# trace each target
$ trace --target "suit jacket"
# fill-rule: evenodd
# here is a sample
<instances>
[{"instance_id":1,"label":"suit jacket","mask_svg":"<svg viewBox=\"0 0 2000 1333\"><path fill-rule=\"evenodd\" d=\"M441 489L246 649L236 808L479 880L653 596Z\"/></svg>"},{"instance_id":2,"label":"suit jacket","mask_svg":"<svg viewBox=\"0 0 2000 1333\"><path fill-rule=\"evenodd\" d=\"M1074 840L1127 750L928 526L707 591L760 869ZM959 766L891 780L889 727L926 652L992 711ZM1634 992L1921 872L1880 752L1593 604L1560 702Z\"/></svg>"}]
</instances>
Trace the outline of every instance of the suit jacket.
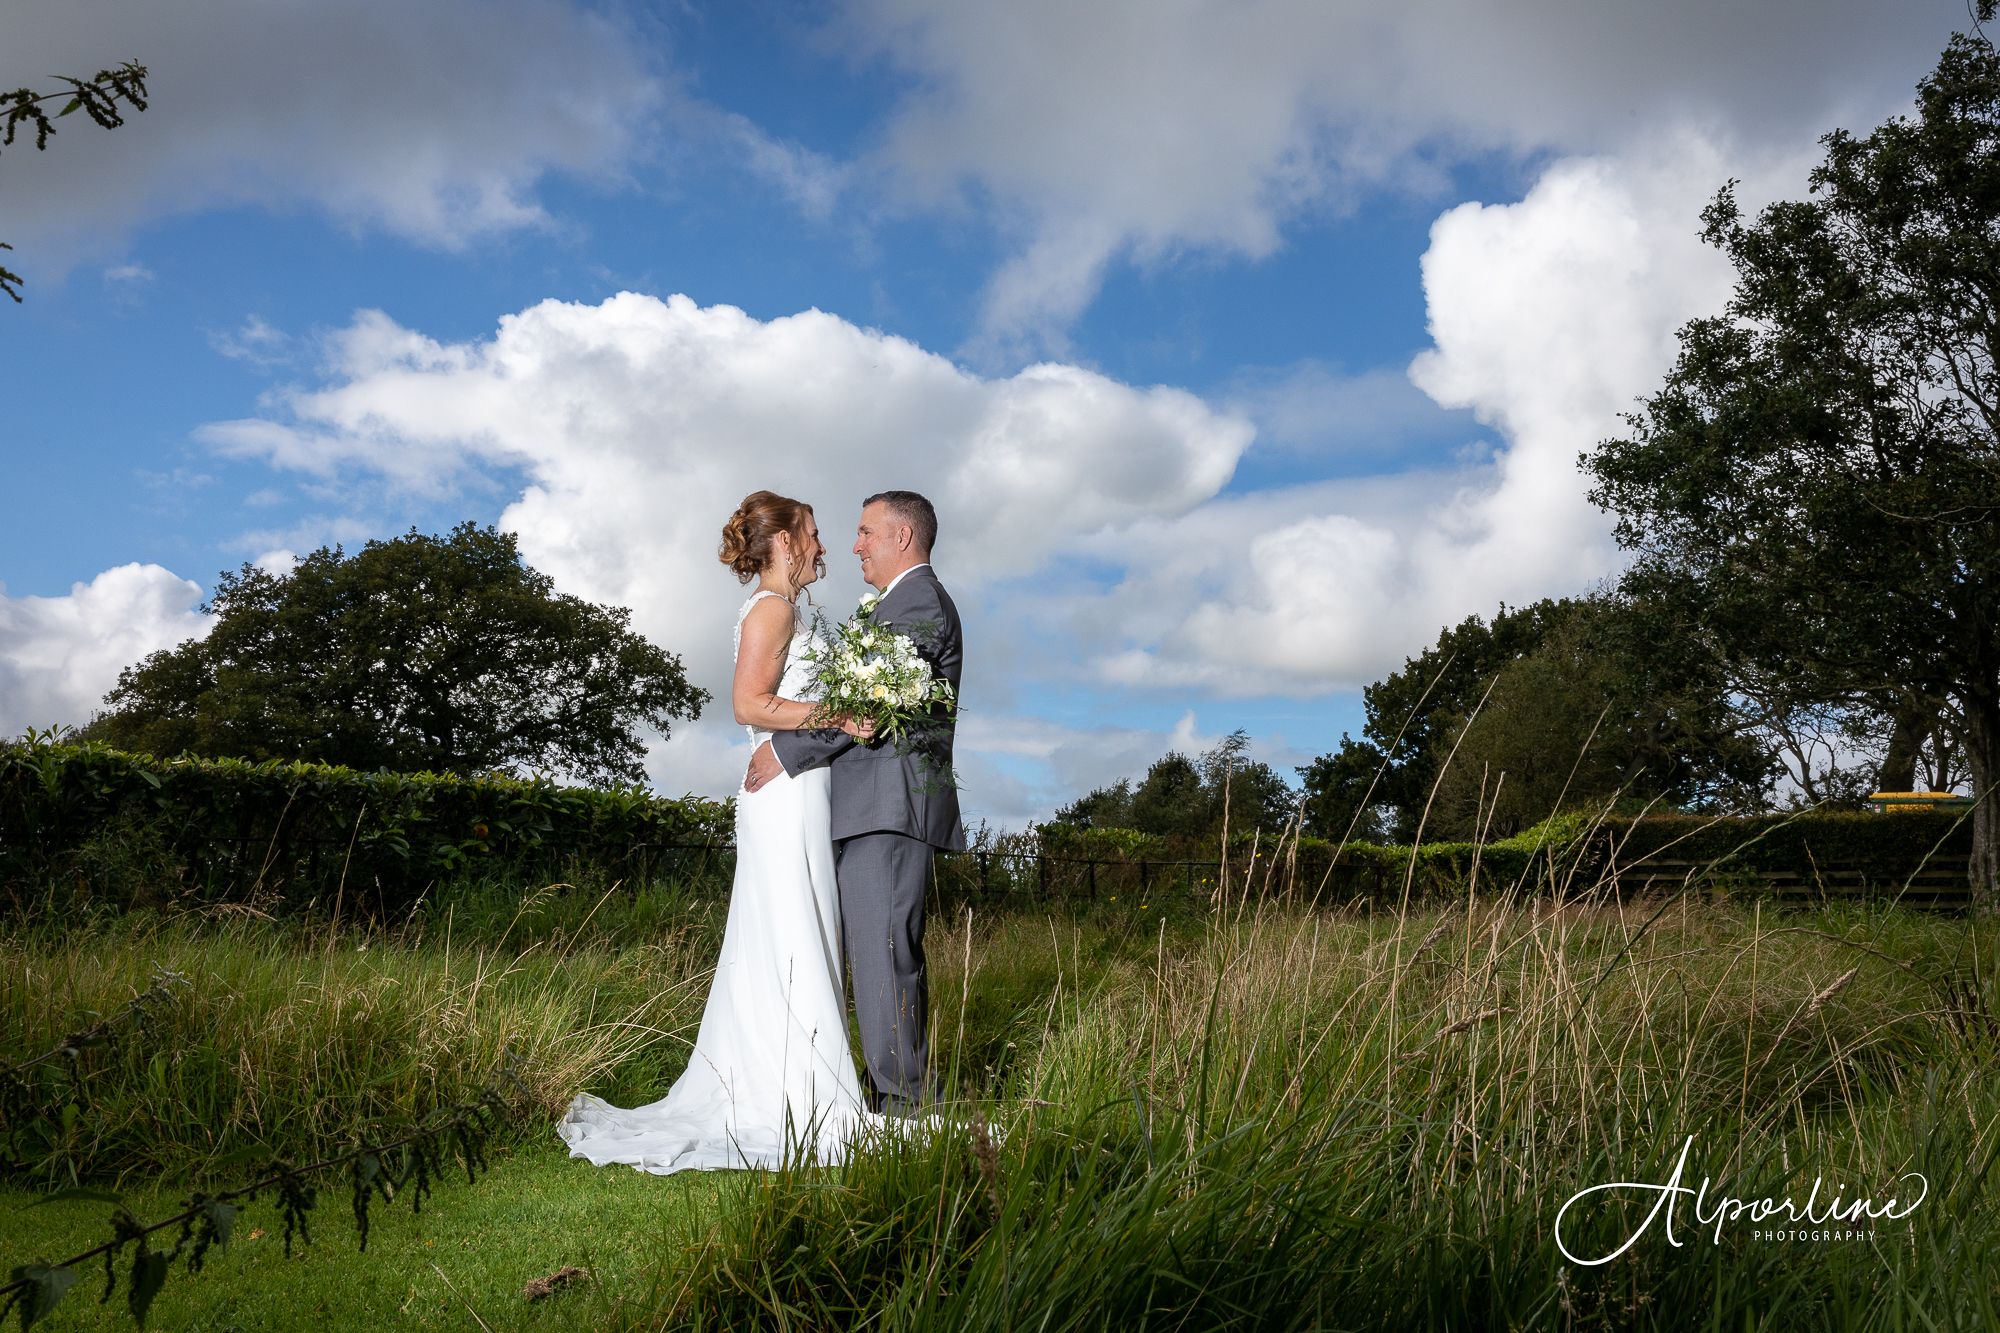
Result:
<instances>
[{"instance_id":1,"label":"suit jacket","mask_svg":"<svg viewBox=\"0 0 2000 1333\"><path fill-rule=\"evenodd\" d=\"M786 772L793 775L830 765L831 835L836 841L871 832L898 832L948 851L965 850L966 840L951 768L956 725L952 716L940 715L911 727L907 743L862 745L839 730L778 731L770 739ZM935 671L958 690L962 663L962 627L954 602L929 567L911 570L874 608L874 623L909 636Z\"/></svg>"}]
</instances>

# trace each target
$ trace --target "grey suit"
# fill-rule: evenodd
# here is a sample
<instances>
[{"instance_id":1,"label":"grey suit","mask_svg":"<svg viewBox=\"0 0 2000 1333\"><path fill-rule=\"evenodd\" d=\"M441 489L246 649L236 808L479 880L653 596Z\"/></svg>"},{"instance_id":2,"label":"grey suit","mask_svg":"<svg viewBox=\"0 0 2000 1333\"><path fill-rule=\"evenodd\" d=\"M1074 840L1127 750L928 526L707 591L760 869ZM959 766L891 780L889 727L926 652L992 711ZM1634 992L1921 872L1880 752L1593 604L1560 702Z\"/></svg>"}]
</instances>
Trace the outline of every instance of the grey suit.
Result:
<instances>
[{"instance_id":1,"label":"grey suit","mask_svg":"<svg viewBox=\"0 0 2000 1333\"><path fill-rule=\"evenodd\" d=\"M784 770L793 775L830 765L830 813L846 950L868 1072L871 1107L904 1114L929 1100L928 1002L923 943L924 901L933 850L964 850L966 843L952 772L954 724L948 715L915 729L906 745L859 745L840 731L775 732L771 741ZM874 622L910 636L937 673L958 689L962 659L962 628L954 603L928 565L910 570L876 606Z\"/></svg>"}]
</instances>

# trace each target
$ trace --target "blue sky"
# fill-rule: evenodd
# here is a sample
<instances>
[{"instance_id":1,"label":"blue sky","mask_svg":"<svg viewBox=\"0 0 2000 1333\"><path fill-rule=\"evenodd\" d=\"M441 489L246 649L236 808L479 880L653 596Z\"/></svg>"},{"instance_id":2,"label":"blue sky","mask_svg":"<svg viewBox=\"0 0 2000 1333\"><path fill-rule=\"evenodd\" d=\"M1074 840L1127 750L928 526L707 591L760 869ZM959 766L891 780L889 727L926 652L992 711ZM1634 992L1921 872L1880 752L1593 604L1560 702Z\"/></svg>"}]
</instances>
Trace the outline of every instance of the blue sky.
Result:
<instances>
[{"instance_id":1,"label":"blue sky","mask_svg":"<svg viewBox=\"0 0 2000 1333\"><path fill-rule=\"evenodd\" d=\"M938 565L968 614L967 799L975 814L1015 825L1176 747L1199 748L1240 726L1283 769L1329 749L1360 721L1359 688L1424 647L1447 620L1586 587L1617 570L1605 519L1587 506L1573 462L1668 365L1676 325L1721 304L1729 275L1694 236L1698 206L1731 176L1752 201L1799 193L1820 132L1897 113L1964 11L1955 1L1736 4L1200 2L572 5L556 0L348 0L330 5L122 0L0 18L0 85L138 58L153 67L153 108L113 133L66 121L48 153L0 152L8 265L28 275L27 304L0 313L8 519L0 528L0 729L83 721L124 664L204 629L196 608L220 569L472 518L505 525L566 590L632 607L638 625L719 690L737 588L713 561L714 532L740 494L764 485L813 501L830 536L849 530L859 496L895 484L931 492L945 520ZM649 767L662 790L724 792L741 757L738 733L717 715L657 746ZM836 559L823 596L837 606L861 590L851 560Z\"/></svg>"}]
</instances>

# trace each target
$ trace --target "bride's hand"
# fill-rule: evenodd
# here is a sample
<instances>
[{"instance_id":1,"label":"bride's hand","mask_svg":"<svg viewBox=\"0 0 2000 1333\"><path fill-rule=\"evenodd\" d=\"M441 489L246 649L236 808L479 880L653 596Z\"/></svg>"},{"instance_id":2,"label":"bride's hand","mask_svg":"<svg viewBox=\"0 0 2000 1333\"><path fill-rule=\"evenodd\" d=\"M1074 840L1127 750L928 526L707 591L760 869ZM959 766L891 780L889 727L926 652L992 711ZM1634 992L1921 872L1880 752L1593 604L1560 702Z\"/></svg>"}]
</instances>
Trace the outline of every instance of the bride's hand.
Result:
<instances>
[{"instance_id":1,"label":"bride's hand","mask_svg":"<svg viewBox=\"0 0 2000 1333\"><path fill-rule=\"evenodd\" d=\"M875 730L875 723L870 719L846 716L841 719L840 729L849 735L864 742L871 739Z\"/></svg>"}]
</instances>

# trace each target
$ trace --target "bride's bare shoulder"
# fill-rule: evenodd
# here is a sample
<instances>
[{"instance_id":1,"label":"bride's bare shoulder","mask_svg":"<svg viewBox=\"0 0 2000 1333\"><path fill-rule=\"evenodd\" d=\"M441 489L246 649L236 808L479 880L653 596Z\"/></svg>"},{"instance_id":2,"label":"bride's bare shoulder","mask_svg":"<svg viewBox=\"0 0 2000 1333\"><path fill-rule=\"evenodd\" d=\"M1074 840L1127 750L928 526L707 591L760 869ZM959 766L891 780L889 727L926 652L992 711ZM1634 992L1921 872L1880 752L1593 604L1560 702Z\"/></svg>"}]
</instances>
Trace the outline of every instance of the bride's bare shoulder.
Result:
<instances>
[{"instance_id":1,"label":"bride's bare shoulder","mask_svg":"<svg viewBox=\"0 0 2000 1333\"><path fill-rule=\"evenodd\" d=\"M780 595L770 595L757 598L745 608L740 622L744 633L762 639L783 636L788 637L792 629L795 613L792 604Z\"/></svg>"}]
</instances>

